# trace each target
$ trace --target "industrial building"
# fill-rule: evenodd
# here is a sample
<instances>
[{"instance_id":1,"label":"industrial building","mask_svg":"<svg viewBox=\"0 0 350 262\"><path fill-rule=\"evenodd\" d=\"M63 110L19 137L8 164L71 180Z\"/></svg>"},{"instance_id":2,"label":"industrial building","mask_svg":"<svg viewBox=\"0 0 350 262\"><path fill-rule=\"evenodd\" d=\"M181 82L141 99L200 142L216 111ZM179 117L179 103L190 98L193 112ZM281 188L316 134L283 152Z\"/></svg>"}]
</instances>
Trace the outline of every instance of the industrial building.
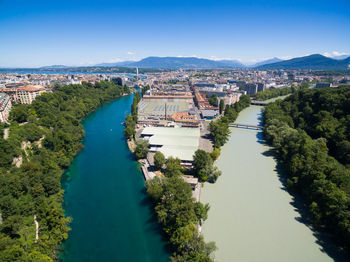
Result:
<instances>
[{"instance_id":1,"label":"industrial building","mask_svg":"<svg viewBox=\"0 0 350 262\"><path fill-rule=\"evenodd\" d=\"M183 128L155 127L147 127L142 130L141 137L144 139L148 140L150 147L150 151L153 152L159 151L163 153L166 158L170 157L179 158L183 165L192 165L194 152L199 148L200 128Z\"/></svg>"}]
</instances>

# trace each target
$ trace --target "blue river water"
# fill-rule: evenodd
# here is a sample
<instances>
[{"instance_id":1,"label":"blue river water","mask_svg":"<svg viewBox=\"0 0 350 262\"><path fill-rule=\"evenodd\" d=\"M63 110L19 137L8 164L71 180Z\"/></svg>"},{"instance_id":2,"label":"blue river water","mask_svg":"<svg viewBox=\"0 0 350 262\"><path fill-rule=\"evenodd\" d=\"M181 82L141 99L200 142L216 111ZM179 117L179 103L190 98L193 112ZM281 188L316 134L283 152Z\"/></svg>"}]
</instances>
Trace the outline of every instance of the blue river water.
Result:
<instances>
[{"instance_id":1,"label":"blue river water","mask_svg":"<svg viewBox=\"0 0 350 262\"><path fill-rule=\"evenodd\" d=\"M137 163L133 158L127 147L123 134L123 128L122 123L129 112L132 101L132 96L127 96L105 105L87 117L83 123L86 135L83 143L84 148L73 161L63 178L63 187L65 191L64 200L64 208L67 216L72 217L71 230L68 240L64 242L60 257L64 262L125 261L134 262L145 261L168 261L170 255L163 235L160 226L157 222L151 205L145 192L144 179Z\"/></svg>"}]
</instances>

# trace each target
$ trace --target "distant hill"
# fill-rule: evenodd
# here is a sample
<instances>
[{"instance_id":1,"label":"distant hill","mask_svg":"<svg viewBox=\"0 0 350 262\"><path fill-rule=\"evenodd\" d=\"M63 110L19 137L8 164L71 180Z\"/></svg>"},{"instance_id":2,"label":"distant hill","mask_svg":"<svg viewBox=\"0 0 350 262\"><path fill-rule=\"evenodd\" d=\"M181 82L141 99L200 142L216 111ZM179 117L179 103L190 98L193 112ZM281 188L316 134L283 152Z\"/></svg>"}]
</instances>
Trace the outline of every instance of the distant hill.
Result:
<instances>
[{"instance_id":1,"label":"distant hill","mask_svg":"<svg viewBox=\"0 0 350 262\"><path fill-rule=\"evenodd\" d=\"M95 66L109 66L107 67L116 66L134 67L145 68L170 69L212 69L225 68L230 69L237 68L241 68L246 67L238 61L232 60L224 60L218 61L207 59L192 57L148 57L136 62L128 61L116 63L102 63Z\"/></svg>"},{"instance_id":2,"label":"distant hill","mask_svg":"<svg viewBox=\"0 0 350 262\"><path fill-rule=\"evenodd\" d=\"M68 68L68 66L62 65L52 65L48 66L44 66L39 68L46 69L55 69L64 68Z\"/></svg>"},{"instance_id":3,"label":"distant hill","mask_svg":"<svg viewBox=\"0 0 350 262\"><path fill-rule=\"evenodd\" d=\"M217 60L217 62L222 63L220 64L226 65L232 68L242 68L246 67L245 65L240 62L236 60Z\"/></svg>"},{"instance_id":4,"label":"distant hill","mask_svg":"<svg viewBox=\"0 0 350 262\"><path fill-rule=\"evenodd\" d=\"M250 67L256 67L269 64L275 63L283 61L283 60L276 57L274 57L274 58L266 60L259 62L258 62L255 64Z\"/></svg>"},{"instance_id":5,"label":"distant hill","mask_svg":"<svg viewBox=\"0 0 350 262\"><path fill-rule=\"evenodd\" d=\"M103 63L97 64L94 66L101 67L124 67L129 65L133 63L135 61L124 61L120 62L108 63Z\"/></svg>"},{"instance_id":6,"label":"distant hill","mask_svg":"<svg viewBox=\"0 0 350 262\"><path fill-rule=\"evenodd\" d=\"M308 56L295 58L278 62L277 63L267 64L255 67L255 68L260 69L301 69L322 70L341 70L350 69L349 64L350 66L350 57L346 59L340 60L333 59L319 54L314 54Z\"/></svg>"},{"instance_id":7,"label":"distant hill","mask_svg":"<svg viewBox=\"0 0 350 262\"><path fill-rule=\"evenodd\" d=\"M136 62L129 65L130 66L136 66L142 68L151 68L174 69L181 69L179 68L188 69L206 69L227 68L238 68L237 64L231 64L226 61L224 62L216 61L208 59L199 58L193 57L148 57Z\"/></svg>"}]
</instances>

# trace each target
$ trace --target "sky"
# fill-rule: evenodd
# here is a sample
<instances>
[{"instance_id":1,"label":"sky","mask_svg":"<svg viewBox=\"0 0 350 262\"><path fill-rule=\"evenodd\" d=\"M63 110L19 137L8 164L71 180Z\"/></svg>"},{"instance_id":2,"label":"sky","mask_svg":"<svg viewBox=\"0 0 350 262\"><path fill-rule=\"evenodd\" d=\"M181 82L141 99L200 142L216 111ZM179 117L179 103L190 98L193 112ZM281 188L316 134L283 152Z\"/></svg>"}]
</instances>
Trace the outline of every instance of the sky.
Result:
<instances>
[{"instance_id":1,"label":"sky","mask_svg":"<svg viewBox=\"0 0 350 262\"><path fill-rule=\"evenodd\" d=\"M192 56L215 59L235 59L249 63L275 57L284 59L318 53L330 56L350 53L350 0L315 0L232 0L228 1L216 0L165 0L161 1L151 0L100 0L96 1L82 0L0 0L0 67L36 67L48 65L92 65L103 62L114 62L128 60L138 60L148 56Z\"/></svg>"}]
</instances>

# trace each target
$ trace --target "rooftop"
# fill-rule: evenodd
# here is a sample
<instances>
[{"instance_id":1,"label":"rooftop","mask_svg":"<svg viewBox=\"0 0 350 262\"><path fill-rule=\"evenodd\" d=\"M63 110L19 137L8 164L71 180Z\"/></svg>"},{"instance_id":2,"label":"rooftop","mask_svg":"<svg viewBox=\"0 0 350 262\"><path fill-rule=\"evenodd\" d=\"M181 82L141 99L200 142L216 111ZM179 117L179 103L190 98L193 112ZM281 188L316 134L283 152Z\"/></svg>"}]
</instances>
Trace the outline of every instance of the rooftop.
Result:
<instances>
[{"instance_id":1,"label":"rooftop","mask_svg":"<svg viewBox=\"0 0 350 262\"><path fill-rule=\"evenodd\" d=\"M178 128L156 127L146 127L141 134L143 136L150 136L149 141L150 145L157 146L162 146L156 149L164 154L166 158L170 157L170 156L181 159L183 161L193 161L193 156L195 152L199 146L199 142L200 132L199 128Z\"/></svg>"}]
</instances>

